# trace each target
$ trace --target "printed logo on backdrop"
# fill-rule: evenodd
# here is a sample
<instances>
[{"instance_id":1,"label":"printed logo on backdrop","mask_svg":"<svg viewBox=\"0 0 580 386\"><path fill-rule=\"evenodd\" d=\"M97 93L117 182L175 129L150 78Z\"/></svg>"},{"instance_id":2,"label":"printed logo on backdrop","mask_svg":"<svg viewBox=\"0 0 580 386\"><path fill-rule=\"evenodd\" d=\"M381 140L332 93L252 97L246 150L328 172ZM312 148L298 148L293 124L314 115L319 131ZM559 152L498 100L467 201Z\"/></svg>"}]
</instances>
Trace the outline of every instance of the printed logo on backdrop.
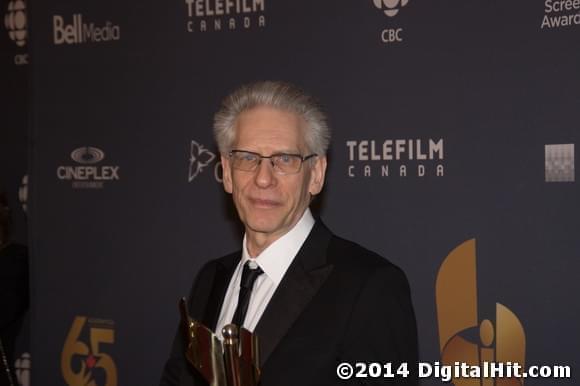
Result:
<instances>
[{"instance_id":1,"label":"printed logo on backdrop","mask_svg":"<svg viewBox=\"0 0 580 386\"><path fill-rule=\"evenodd\" d=\"M63 378L68 386L117 386L117 369L110 351L115 341L115 329L114 321L94 318L88 318L84 316L76 316L66 337L61 355L61 370Z\"/></svg>"},{"instance_id":2,"label":"printed logo on backdrop","mask_svg":"<svg viewBox=\"0 0 580 386\"><path fill-rule=\"evenodd\" d=\"M77 148L70 153L70 158L76 164L58 166L56 172L58 179L65 181L70 181L73 188L90 189L100 189L104 187L106 183L120 180L119 171L120 167L117 165L104 165L100 164L105 158L105 154L102 150L91 146Z\"/></svg>"},{"instance_id":3,"label":"printed logo on backdrop","mask_svg":"<svg viewBox=\"0 0 580 386\"><path fill-rule=\"evenodd\" d=\"M375 8L381 11L386 17L388 23L391 24L396 23L392 19L402 11L402 9L408 5L409 0L373 0ZM399 43L403 41L403 28L398 25L391 25L384 28L380 33L380 38L383 43L388 44Z\"/></svg>"},{"instance_id":4,"label":"printed logo on backdrop","mask_svg":"<svg viewBox=\"0 0 580 386\"><path fill-rule=\"evenodd\" d=\"M580 0L544 0L544 8L540 28L545 30L567 28L580 25Z\"/></svg>"},{"instance_id":5,"label":"printed logo on backdrop","mask_svg":"<svg viewBox=\"0 0 580 386\"><path fill-rule=\"evenodd\" d=\"M471 239L457 246L446 258L441 265L436 282L436 300L441 360L444 364L452 366L457 362L484 367L484 362L516 363L525 368L526 335L519 318L507 307L499 303L495 303L495 314L490 318L480 317L478 309L476 259L476 239ZM457 386L466 386L476 384L488 384L482 377L479 381L473 378L455 378L451 381ZM510 378L506 377L497 379L496 385L523 385L523 378Z\"/></svg>"},{"instance_id":6,"label":"printed logo on backdrop","mask_svg":"<svg viewBox=\"0 0 580 386\"><path fill-rule=\"evenodd\" d=\"M264 28L266 24L265 6L266 0L184 0L186 6L187 14L186 31L191 32L232 31L260 29Z\"/></svg>"},{"instance_id":7,"label":"printed logo on backdrop","mask_svg":"<svg viewBox=\"0 0 580 386\"><path fill-rule=\"evenodd\" d=\"M25 351L20 357L16 359L14 365L16 378L19 386L30 386L30 379L31 359L31 355Z\"/></svg>"},{"instance_id":8,"label":"printed logo on backdrop","mask_svg":"<svg viewBox=\"0 0 580 386\"><path fill-rule=\"evenodd\" d=\"M222 175L221 162L217 160L216 154L207 149L204 145L200 144L196 141L192 140L190 145L189 166L188 182L191 182L199 176L206 168L212 170L216 181L220 183L222 182Z\"/></svg>"},{"instance_id":9,"label":"printed logo on backdrop","mask_svg":"<svg viewBox=\"0 0 580 386\"><path fill-rule=\"evenodd\" d=\"M22 209L25 214L27 213L28 205L28 176L27 174L22 177L21 183L18 190L18 195L19 201L21 204Z\"/></svg>"},{"instance_id":10,"label":"printed logo on backdrop","mask_svg":"<svg viewBox=\"0 0 580 386\"><path fill-rule=\"evenodd\" d=\"M15 44L19 48L25 49L28 37L26 3L22 0L10 0L8 3L4 19L4 27L6 28L9 37ZM28 56L27 52L22 54L18 54L14 56L14 63L17 65L23 65L28 64Z\"/></svg>"},{"instance_id":11,"label":"printed logo on backdrop","mask_svg":"<svg viewBox=\"0 0 580 386\"><path fill-rule=\"evenodd\" d=\"M108 20L95 22L87 18L82 14L78 13L67 17L60 15L53 15L53 41L54 45L69 44L103 43L120 40L121 31L120 26Z\"/></svg>"},{"instance_id":12,"label":"printed logo on backdrop","mask_svg":"<svg viewBox=\"0 0 580 386\"><path fill-rule=\"evenodd\" d=\"M545 146L545 182L574 182L575 180L574 144L550 144Z\"/></svg>"},{"instance_id":13,"label":"printed logo on backdrop","mask_svg":"<svg viewBox=\"0 0 580 386\"><path fill-rule=\"evenodd\" d=\"M419 139L395 139L373 140L346 140L346 148L349 163L347 169L347 174L349 178L370 177L384 178L389 177L418 177L435 176L440 177L444 176L444 138L435 139L431 138Z\"/></svg>"}]
</instances>

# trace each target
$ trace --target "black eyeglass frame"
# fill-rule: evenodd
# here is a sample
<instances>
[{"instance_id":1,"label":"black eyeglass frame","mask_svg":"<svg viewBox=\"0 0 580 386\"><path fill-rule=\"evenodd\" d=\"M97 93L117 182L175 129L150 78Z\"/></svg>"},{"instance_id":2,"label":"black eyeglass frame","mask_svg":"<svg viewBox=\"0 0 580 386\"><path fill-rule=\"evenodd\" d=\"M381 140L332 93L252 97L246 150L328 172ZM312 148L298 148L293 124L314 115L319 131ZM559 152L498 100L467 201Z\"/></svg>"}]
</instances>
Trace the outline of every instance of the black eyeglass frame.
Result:
<instances>
[{"instance_id":1,"label":"black eyeglass frame","mask_svg":"<svg viewBox=\"0 0 580 386\"><path fill-rule=\"evenodd\" d=\"M229 152L228 155L230 158L236 153L245 153L253 155L259 158L255 168L253 170L249 170L237 169L244 171L255 171L260 165L263 159L269 159L273 169L277 173L283 175L292 174L296 174L301 171L302 165L305 161L319 155L315 153L305 156L300 155L302 154L282 153L274 153L269 156L265 156L255 152L244 150L234 149ZM288 156L295 157L300 160L300 165L298 169L294 172L283 172L279 170L277 165L273 162L273 157Z\"/></svg>"}]
</instances>

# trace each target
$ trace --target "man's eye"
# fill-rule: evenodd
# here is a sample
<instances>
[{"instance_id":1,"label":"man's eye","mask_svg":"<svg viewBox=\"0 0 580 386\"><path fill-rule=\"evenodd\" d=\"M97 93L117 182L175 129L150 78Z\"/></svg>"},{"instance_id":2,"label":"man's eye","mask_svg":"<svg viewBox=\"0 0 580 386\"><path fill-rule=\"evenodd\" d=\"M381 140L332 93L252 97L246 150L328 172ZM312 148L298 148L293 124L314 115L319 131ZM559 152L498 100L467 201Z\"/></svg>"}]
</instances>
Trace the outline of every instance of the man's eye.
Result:
<instances>
[{"instance_id":1,"label":"man's eye","mask_svg":"<svg viewBox=\"0 0 580 386\"><path fill-rule=\"evenodd\" d=\"M244 161L254 161L256 158L256 156L252 154L246 153L240 155L240 159Z\"/></svg>"},{"instance_id":2,"label":"man's eye","mask_svg":"<svg viewBox=\"0 0 580 386\"><path fill-rule=\"evenodd\" d=\"M288 164L293 162L293 157L290 155L285 154L281 154L277 156L279 162Z\"/></svg>"}]
</instances>

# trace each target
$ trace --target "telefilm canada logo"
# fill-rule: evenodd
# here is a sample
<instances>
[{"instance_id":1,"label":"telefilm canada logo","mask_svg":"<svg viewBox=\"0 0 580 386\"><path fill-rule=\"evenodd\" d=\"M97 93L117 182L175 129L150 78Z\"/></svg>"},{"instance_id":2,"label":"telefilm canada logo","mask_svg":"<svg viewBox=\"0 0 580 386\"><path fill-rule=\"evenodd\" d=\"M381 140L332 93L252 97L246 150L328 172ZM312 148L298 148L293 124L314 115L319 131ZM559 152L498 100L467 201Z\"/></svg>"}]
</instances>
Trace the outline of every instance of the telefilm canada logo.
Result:
<instances>
[{"instance_id":1,"label":"telefilm canada logo","mask_svg":"<svg viewBox=\"0 0 580 386\"><path fill-rule=\"evenodd\" d=\"M580 26L580 0L545 0L544 3L543 16L541 20L540 29L544 30L568 28L575 26Z\"/></svg>"},{"instance_id":2,"label":"telefilm canada logo","mask_svg":"<svg viewBox=\"0 0 580 386\"><path fill-rule=\"evenodd\" d=\"M216 154L209 150L203 145L194 140L192 140L190 144L188 182L191 182L195 179L207 169L209 168L213 173L215 180L220 183L222 182L222 172L221 163L218 159Z\"/></svg>"},{"instance_id":3,"label":"telefilm canada logo","mask_svg":"<svg viewBox=\"0 0 580 386\"><path fill-rule=\"evenodd\" d=\"M10 40L13 41L16 46L21 49L25 49L28 37L26 3L22 0L13 0L8 2L7 8L4 17L4 26L8 33ZM28 64L28 53L22 53L14 55L14 64L19 65L24 65Z\"/></svg>"},{"instance_id":4,"label":"telefilm canada logo","mask_svg":"<svg viewBox=\"0 0 580 386\"><path fill-rule=\"evenodd\" d=\"M53 15L53 41L55 45L72 44L100 43L120 40L121 32L120 26L110 21L106 21L99 23L86 20L82 14L78 13L68 17L60 15Z\"/></svg>"},{"instance_id":5,"label":"telefilm canada logo","mask_svg":"<svg viewBox=\"0 0 580 386\"><path fill-rule=\"evenodd\" d=\"M86 146L75 149L71 152L70 157L76 164L74 165L66 165L58 166L56 172L58 179L65 181L70 181L73 188L84 189L102 189L105 183L120 180L119 171L120 167L116 165L96 165L105 159L105 154L102 150L95 147Z\"/></svg>"},{"instance_id":6,"label":"telefilm canada logo","mask_svg":"<svg viewBox=\"0 0 580 386\"><path fill-rule=\"evenodd\" d=\"M408 5L409 0L373 0L375 8L381 11L385 15L388 20L393 18L400 13L402 9ZM403 41L403 28L399 26L390 26L383 29L380 34L380 38L383 43L388 44L399 43ZM389 24L393 22L389 20Z\"/></svg>"},{"instance_id":7,"label":"telefilm canada logo","mask_svg":"<svg viewBox=\"0 0 580 386\"><path fill-rule=\"evenodd\" d=\"M445 259L441 265L436 280L436 300L440 350L442 363L449 366L459 362L474 366L483 366L485 362L514 363L525 367L526 337L521 321L509 308L500 303L495 303L495 313L482 318L478 309L478 294L476 263L476 239L470 239L457 246ZM493 381L488 379L466 379L453 377L452 381L456 386L480 385L494 385ZM497 380L496 385L523 385L523 378L510 377Z\"/></svg>"},{"instance_id":8,"label":"telefilm canada logo","mask_svg":"<svg viewBox=\"0 0 580 386\"><path fill-rule=\"evenodd\" d=\"M388 177L424 177L429 176L444 177L444 138L439 138L415 139L353 140L346 141L346 148L348 159L347 174L349 178Z\"/></svg>"},{"instance_id":9,"label":"telefilm canada logo","mask_svg":"<svg viewBox=\"0 0 580 386\"><path fill-rule=\"evenodd\" d=\"M261 29L266 27L266 21L265 8L266 0L184 0L187 11L186 31L190 32L231 31L257 29Z\"/></svg>"},{"instance_id":10,"label":"telefilm canada logo","mask_svg":"<svg viewBox=\"0 0 580 386\"><path fill-rule=\"evenodd\" d=\"M115 321L105 319L89 318L85 316L76 316L65 339L61 355L61 370L64 380L68 386L117 386L117 370L115 362L110 353L111 346L115 343Z\"/></svg>"}]
</instances>

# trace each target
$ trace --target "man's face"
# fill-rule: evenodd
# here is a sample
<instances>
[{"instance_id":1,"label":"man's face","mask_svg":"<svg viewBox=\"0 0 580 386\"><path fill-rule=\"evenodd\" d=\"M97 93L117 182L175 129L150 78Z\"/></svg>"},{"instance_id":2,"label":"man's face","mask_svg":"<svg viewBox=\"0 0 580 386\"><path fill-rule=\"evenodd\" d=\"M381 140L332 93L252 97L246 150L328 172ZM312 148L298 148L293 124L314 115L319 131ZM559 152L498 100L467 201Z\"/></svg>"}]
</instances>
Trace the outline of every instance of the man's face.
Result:
<instances>
[{"instance_id":1,"label":"man's face","mask_svg":"<svg viewBox=\"0 0 580 386\"><path fill-rule=\"evenodd\" d=\"M271 242L288 232L299 220L310 201L310 195L318 194L323 187L326 164L326 158L321 156L305 161L298 173L282 175L275 172L269 159L263 159L255 171L250 172L232 169L229 156L222 155L224 189L232 195L241 220L244 224L248 233L264 237ZM304 122L300 117L293 113L268 107L257 107L239 114L236 126L236 138L232 149L250 151L266 156L278 153L309 155L304 139Z\"/></svg>"}]
</instances>

